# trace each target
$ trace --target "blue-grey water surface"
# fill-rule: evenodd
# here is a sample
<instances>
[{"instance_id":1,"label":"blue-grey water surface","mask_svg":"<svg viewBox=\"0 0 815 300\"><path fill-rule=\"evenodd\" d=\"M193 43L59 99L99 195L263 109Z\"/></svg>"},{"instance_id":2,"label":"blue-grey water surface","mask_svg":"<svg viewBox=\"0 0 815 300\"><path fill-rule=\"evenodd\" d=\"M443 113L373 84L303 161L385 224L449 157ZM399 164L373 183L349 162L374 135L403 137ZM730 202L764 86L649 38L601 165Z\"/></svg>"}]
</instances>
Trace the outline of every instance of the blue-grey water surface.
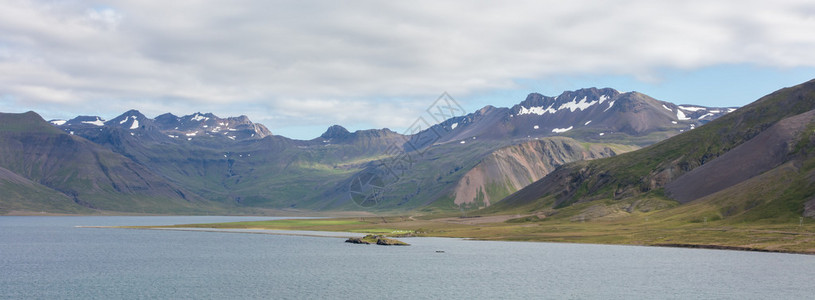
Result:
<instances>
[{"instance_id":1,"label":"blue-grey water surface","mask_svg":"<svg viewBox=\"0 0 815 300\"><path fill-rule=\"evenodd\" d=\"M328 298L485 299L510 298L585 299L811 299L815 293L815 256L732 251L576 244L472 241L440 238L405 238L410 247L390 247L348 244L337 238L211 232L81 228L74 226L157 225L271 219L267 217L0 217L0 298L21 299L113 299L128 298L213 299L324 299Z\"/></svg>"}]
</instances>

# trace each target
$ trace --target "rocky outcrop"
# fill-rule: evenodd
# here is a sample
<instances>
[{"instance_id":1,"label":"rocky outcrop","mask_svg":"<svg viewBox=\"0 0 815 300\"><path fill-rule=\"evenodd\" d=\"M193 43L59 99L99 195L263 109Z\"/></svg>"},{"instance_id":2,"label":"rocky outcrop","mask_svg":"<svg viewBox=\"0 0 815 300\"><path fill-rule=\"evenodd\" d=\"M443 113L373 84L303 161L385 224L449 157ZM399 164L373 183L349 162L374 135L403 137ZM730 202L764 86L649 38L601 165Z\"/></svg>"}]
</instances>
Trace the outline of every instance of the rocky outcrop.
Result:
<instances>
[{"instance_id":1,"label":"rocky outcrop","mask_svg":"<svg viewBox=\"0 0 815 300\"><path fill-rule=\"evenodd\" d=\"M382 235L367 235L361 238L355 237L350 238L345 241L346 243L361 244L373 244L389 246L409 246L409 244L403 242L395 239L391 239L386 237Z\"/></svg>"},{"instance_id":2,"label":"rocky outcrop","mask_svg":"<svg viewBox=\"0 0 815 300\"><path fill-rule=\"evenodd\" d=\"M584 144L570 138L560 137L551 137L532 141L496 150L465 174L457 184L455 190L455 204L475 204L479 206L488 206L508 195L542 178L559 166L570 162L614 156L619 153L635 149L635 147L618 147L614 149L608 146L596 144Z\"/></svg>"}]
</instances>

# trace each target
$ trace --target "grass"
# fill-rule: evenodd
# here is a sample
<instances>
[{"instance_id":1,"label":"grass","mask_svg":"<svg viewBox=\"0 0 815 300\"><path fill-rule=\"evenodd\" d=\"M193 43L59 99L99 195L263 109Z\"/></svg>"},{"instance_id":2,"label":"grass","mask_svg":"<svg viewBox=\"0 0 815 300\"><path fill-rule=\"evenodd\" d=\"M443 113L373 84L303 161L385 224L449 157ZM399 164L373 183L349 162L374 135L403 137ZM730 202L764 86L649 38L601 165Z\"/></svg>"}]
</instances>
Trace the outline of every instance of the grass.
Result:
<instances>
[{"instance_id":1,"label":"grass","mask_svg":"<svg viewBox=\"0 0 815 300\"><path fill-rule=\"evenodd\" d=\"M794 252L815 254L815 223L806 223L801 226L796 222L777 224L732 224L722 221L694 222L672 222L664 223L652 222L645 213L620 220L571 221L563 219L552 221L531 218L527 221L517 222L501 222L471 225L452 222L446 219L395 221L386 225L390 228L382 228L382 221L356 222L346 219L343 225L332 225L318 224L299 226L282 226L280 221L272 221L265 224L252 224L252 228L343 231L383 234L398 234L397 230L415 233L420 236L469 238L485 240L556 242L606 244L651 245L665 245L669 244L717 246L786 252ZM219 228L243 228L241 224L236 227L227 226Z\"/></svg>"},{"instance_id":2,"label":"grass","mask_svg":"<svg viewBox=\"0 0 815 300\"><path fill-rule=\"evenodd\" d=\"M637 198L620 201L607 199L571 205L558 210L539 210L534 213L500 214L483 214L486 210L472 211L467 219L451 213L430 215L324 219L304 219L208 224L177 225L172 227L239 228L329 231L339 231L398 236L408 234L416 236L466 238L485 240L581 243L662 246L684 246L815 254L815 220L805 218L802 223L796 214L778 214L764 218L758 218L753 214L764 209L761 205L782 206L787 202L783 197L757 206L755 211L749 209L728 215L722 213L722 199L714 197L684 205L663 198L656 193Z\"/></svg>"},{"instance_id":3,"label":"grass","mask_svg":"<svg viewBox=\"0 0 815 300\"><path fill-rule=\"evenodd\" d=\"M219 223L181 225L167 226L168 228L177 227L210 228L254 228L277 229L319 228L328 228L332 226L343 226L363 224L370 224L365 222L348 219L286 219L284 220L261 221L243 222Z\"/></svg>"}]
</instances>

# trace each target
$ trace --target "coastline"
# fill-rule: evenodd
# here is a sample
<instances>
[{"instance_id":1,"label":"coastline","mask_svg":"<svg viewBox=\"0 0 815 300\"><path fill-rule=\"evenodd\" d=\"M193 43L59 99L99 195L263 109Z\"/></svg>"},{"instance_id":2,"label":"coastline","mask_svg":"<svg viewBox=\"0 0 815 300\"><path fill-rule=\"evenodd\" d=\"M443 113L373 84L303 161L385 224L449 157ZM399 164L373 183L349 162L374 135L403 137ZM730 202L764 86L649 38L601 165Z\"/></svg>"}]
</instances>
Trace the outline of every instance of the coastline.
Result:
<instances>
[{"instance_id":1,"label":"coastline","mask_svg":"<svg viewBox=\"0 0 815 300\"><path fill-rule=\"evenodd\" d=\"M366 235L362 233L344 232L318 231L290 230L263 229L259 228L251 229L208 228L180 227L169 228L159 227L153 227L149 226L145 227L117 226L75 226L75 228L89 228L124 229L147 230L183 231L226 233L260 234L273 235L295 236L314 237L337 238L346 239L356 237L362 237Z\"/></svg>"},{"instance_id":2,"label":"coastline","mask_svg":"<svg viewBox=\"0 0 815 300\"><path fill-rule=\"evenodd\" d=\"M367 233L362 233L342 231L300 230L267 229L265 228L216 228L194 227L131 226L75 226L75 228L102 228L127 229L148 230L191 231L201 232L224 233L258 234L292 236L312 237L346 239L364 237ZM519 240L496 238L488 239L469 237L457 237L434 235L422 235L417 237L449 238L476 241L530 242L537 243L555 243L578 244L601 245L636 246L653 247L699 249L774 253L808 255L815 255L815 252L807 251L800 251L777 249L768 249L752 247L720 245L710 244L676 243L643 244L629 243L587 243L563 241L531 240Z\"/></svg>"}]
</instances>

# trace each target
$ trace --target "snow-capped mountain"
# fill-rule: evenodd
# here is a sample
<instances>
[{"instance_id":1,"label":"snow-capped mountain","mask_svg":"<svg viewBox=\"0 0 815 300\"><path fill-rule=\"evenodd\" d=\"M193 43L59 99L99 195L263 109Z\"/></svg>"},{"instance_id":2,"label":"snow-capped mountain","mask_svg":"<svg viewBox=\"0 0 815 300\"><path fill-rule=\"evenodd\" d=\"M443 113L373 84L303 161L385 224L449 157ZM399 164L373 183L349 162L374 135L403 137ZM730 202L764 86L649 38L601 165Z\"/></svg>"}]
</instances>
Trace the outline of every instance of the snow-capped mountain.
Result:
<instances>
[{"instance_id":1,"label":"snow-capped mountain","mask_svg":"<svg viewBox=\"0 0 815 300\"><path fill-rule=\"evenodd\" d=\"M69 120L54 120L48 121L52 124L60 127L69 128L95 128L100 127L105 125L105 121L103 118L96 116L79 116Z\"/></svg>"},{"instance_id":2,"label":"snow-capped mountain","mask_svg":"<svg viewBox=\"0 0 815 300\"><path fill-rule=\"evenodd\" d=\"M90 129L114 128L127 131L132 136L139 136L148 135L157 138L164 138L191 141L195 139L224 139L235 140L260 139L272 134L264 125L251 122L247 116L220 118L211 113L196 113L180 117L167 113L152 119L145 116L137 110L130 110L119 116L108 121L96 116L81 116L67 121L61 120L52 120L50 123L67 131L73 132L86 131Z\"/></svg>"},{"instance_id":3,"label":"snow-capped mountain","mask_svg":"<svg viewBox=\"0 0 815 300\"><path fill-rule=\"evenodd\" d=\"M193 114L179 117L169 113L164 114L156 117L155 122L158 127L171 138L182 138L191 139L197 137L224 137L232 140L255 139L261 139L272 134L264 125L251 122L248 117L244 115L237 117L220 118L211 113L202 113L198 112Z\"/></svg>"},{"instance_id":4,"label":"snow-capped mountain","mask_svg":"<svg viewBox=\"0 0 815 300\"><path fill-rule=\"evenodd\" d=\"M488 106L474 113L450 119L414 137L412 141L417 145L427 146L429 140L435 143L464 142L474 139L506 140L529 139L560 135L591 140L619 140L621 136L642 140L639 144L648 144L653 142L647 135L657 132L663 133L659 139L693 129L712 120L735 110L735 108L714 108L695 105L678 105L664 101L660 101L641 93L633 92L622 93L610 88L589 88L572 91L567 91L556 97L550 97L535 93L529 94L525 100L510 108L499 108Z\"/></svg>"},{"instance_id":5,"label":"snow-capped mountain","mask_svg":"<svg viewBox=\"0 0 815 300\"><path fill-rule=\"evenodd\" d=\"M130 110L119 116L104 123L107 126L120 128L130 130L145 129L149 126L152 125L152 121L137 110Z\"/></svg>"}]
</instances>

